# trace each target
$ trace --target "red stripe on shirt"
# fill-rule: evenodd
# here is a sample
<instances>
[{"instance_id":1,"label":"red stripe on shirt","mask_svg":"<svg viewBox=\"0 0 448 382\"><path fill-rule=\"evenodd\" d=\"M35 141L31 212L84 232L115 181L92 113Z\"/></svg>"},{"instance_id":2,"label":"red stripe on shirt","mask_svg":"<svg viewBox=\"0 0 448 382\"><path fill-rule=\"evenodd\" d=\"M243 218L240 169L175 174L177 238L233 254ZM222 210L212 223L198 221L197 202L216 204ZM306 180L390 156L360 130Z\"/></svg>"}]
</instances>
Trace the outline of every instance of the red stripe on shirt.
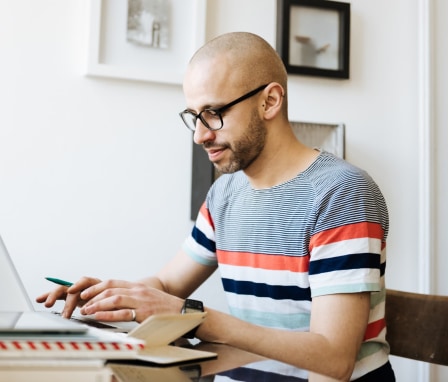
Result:
<instances>
[{"instance_id":1,"label":"red stripe on shirt","mask_svg":"<svg viewBox=\"0 0 448 382\"><path fill-rule=\"evenodd\" d=\"M381 331L386 327L386 323L384 318L383 318L376 321L369 323L366 329L365 335L364 337L364 341L367 341L374 338L378 337Z\"/></svg>"},{"instance_id":2,"label":"red stripe on shirt","mask_svg":"<svg viewBox=\"0 0 448 382\"><path fill-rule=\"evenodd\" d=\"M204 218L207 222L213 229L214 231L214 224L209 211L206 206L206 205L205 201L201 206L200 210L200 214L203 215Z\"/></svg>"},{"instance_id":3,"label":"red stripe on shirt","mask_svg":"<svg viewBox=\"0 0 448 382\"><path fill-rule=\"evenodd\" d=\"M334 243L346 240L362 238L370 238L382 240L383 238L384 232L380 224L377 223L361 222L338 227L332 229L326 230L312 236L310 243L311 248Z\"/></svg>"},{"instance_id":4,"label":"red stripe on shirt","mask_svg":"<svg viewBox=\"0 0 448 382\"><path fill-rule=\"evenodd\" d=\"M218 263L236 266L242 266L272 270L286 270L294 272L308 272L309 262L309 256L291 256L277 255L257 254L245 252L232 252L220 250L217 250Z\"/></svg>"}]
</instances>

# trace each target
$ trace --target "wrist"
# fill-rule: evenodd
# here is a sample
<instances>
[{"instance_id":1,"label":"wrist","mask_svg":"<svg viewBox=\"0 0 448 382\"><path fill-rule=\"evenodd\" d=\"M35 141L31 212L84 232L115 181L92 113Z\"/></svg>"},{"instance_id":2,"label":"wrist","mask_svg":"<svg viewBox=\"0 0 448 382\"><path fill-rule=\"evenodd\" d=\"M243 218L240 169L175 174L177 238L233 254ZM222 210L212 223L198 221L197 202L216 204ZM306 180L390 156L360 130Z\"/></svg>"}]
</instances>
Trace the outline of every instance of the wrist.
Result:
<instances>
[{"instance_id":1,"label":"wrist","mask_svg":"<svg viewBox=\"0 0 448 382\"><path fill-rule=\"evenodd\" d=\"M186 314L198 312L204 312L204 309L202 301L190 299L186 298L181 309L181 314ZM199 326L197 326L187 333L182 336L184 338L190 338L188 339L194 338L197 330Z\"/></svg>"},{"instance_id":2,"label":"wrist","mask_svg":"<svg viewBox=\"0 0 448 382\"><path fill-rule=\"evenodd\" d=\"M200 312L204 312L203 302L199 300L195 300L186 298L184 301L181 311L182 314Z\"/></svg>"}]
</instances>

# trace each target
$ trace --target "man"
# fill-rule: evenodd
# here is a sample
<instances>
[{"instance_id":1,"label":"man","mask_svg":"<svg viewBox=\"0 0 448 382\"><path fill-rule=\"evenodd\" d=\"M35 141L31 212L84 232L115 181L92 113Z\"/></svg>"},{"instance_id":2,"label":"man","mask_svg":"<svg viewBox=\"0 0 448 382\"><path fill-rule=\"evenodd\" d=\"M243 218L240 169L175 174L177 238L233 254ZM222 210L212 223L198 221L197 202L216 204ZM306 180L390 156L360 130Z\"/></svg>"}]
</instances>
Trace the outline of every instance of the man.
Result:
<instances>
[{"instance_id":1,"label":"man","mask_svg":"<svg viewBox=\"0 0 448 382\"><path fill-rule=\"evenodd\" d=\"M385 340L384 304L385 249L388 226L387 209L380 190L365 172L330 154L306 147L296 139L288 121L287 104L287 74L280 58L268 43L256 35L241 32L225 34L209 42L194 55L188 66L184 82L184 91L188 108L180 114L183 120L194 133L194 140L206 150L210 160L223 175L211 187L191 235L185 242L180 252L158 274L137 283L117 280L103 281L85 277L69 288L61 287L36 299L49 307L59 298L66 298L63 315L68 318L78 304L83 314L93 314L100 320L143 320L150 315L165 312L179 312L188 296L195 290L219 267L231 314L227 314L207 308L207 320L197 328L196 335L201 340L223 343L308 370L310 381L359 380L394 381L393 372L388 361L388 346Z\"/></svg>"}]
</instances>

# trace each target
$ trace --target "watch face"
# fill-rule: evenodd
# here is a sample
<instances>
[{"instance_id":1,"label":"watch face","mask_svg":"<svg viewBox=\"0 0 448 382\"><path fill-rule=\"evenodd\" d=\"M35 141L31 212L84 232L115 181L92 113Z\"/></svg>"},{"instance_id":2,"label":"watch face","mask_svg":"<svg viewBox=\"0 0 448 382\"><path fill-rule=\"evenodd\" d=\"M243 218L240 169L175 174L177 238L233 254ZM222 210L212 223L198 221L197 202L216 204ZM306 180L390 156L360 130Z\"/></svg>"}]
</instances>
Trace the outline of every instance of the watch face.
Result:
<instances>
[{"instance_id":1,"label":"watch face","mask_svg":"<svg viewBox=\"0 0 448 382\"><path fill-rule=\"evenodd\" d=\"M185 313L193 313L202 312L202 310L191 308L187 308L189 307L185 308Z\"/></svg>"}]
</instances>

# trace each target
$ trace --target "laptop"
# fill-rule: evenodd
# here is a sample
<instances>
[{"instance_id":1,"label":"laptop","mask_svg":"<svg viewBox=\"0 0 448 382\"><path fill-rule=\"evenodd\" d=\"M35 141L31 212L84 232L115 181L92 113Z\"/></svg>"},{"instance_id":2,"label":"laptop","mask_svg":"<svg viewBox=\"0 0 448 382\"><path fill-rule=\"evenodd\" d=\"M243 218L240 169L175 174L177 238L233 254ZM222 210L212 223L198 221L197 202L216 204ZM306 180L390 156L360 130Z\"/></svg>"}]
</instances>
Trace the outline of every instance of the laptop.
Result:
<instances>
[{"instance_id":1,"label":"laptop","mask_svg":"<svg viewBox=\"0 0 448 382\"><path fill-rule=\"evenodd\" d=\"M0 235L0 333L86 333L90 325L98 328L116 332L128 332L138 324L135 322L123 322L111 324L97 321L90 317L85 317L81 316L70 319L66 319L53 312L35 310L22 281L16 269L4 243Z\"/></svg>"}]
</instances>

